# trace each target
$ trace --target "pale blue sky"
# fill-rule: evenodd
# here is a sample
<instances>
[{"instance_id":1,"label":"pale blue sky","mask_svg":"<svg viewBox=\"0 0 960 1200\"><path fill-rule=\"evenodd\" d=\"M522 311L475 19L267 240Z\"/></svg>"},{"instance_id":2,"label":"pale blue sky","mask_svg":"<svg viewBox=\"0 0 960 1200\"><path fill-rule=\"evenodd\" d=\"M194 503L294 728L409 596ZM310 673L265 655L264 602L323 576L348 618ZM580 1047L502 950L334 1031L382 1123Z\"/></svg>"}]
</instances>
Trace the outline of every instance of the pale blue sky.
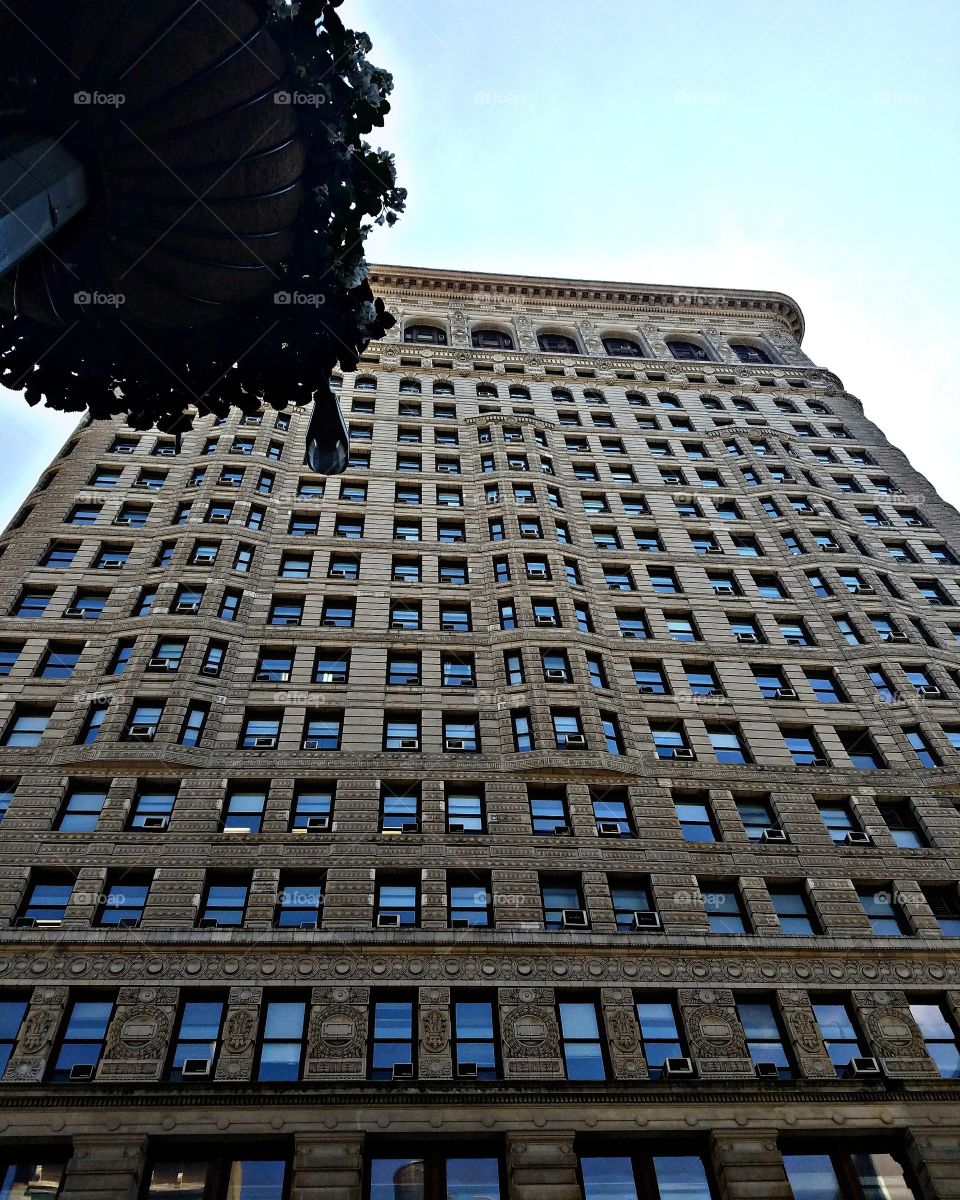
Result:
<instances>
[{"instance_id":1,"label":"pale blue sky","mask_svg":"<svg viewBox=\"0 0 960 1200\"><path fill-rule=\"evenodd\" d=\"M368 30L375 43L372 58L395 73L395 107L379 140L396 153L402 182L410 191L408 211L394 230L377 231L368 244L369 258L379 262L646 282L776 289L792 294L806 314L806 352L838 374L874 418L949 500L960 504L960 421L957 417L955 290L960 271L956 213L960 210L960 5L954 0L803 0L471 0L347 0L341 11L348 24ZM73 423L0 394L6 454L0 489L0 522L7 519ZM921 434L921 418L936 422L936 438Z\"/></svg>"}]
</instances>

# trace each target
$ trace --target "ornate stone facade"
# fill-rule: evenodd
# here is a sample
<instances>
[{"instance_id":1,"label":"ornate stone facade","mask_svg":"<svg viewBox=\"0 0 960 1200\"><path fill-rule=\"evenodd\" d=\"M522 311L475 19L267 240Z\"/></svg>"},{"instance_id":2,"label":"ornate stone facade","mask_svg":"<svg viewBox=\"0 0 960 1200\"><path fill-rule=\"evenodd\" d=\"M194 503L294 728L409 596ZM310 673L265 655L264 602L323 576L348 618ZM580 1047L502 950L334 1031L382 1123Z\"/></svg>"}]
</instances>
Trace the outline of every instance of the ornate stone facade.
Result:
<instances>
[{"instance_id":1,"label":"ornate stone facade","mask_svg":"<svg viewBox=\"0 0 960 1200\"><path fill-rule=\"evenodd\" d=\"M108 423L80 428L45 474L2 539L0 760L0 1002L17 1014L0 1085L0 1160L17 1161L25 1144L64 1159L63 1200L102 1196L141 1200L156 1163L200 1147L229 1158L264 1150L286 1159L289 1195L299 1200L361 1200L372 1155L483 1147L502 1164L501 1200L580 1200L582 1155L673 1146L702 1158L717 1200L791 1200L782 1155L811 1144L893 1150L919 1200L960 1198L960 1083L937 1070L921 1006L936 1006L955 1036L960 1008L957 877L960 872L960 518L873 425L839 379L805 358L799 309L787 296L381 267L374 274L400 324L341 384L353 455L345 476L321 482L301 468L306 414L199 424L174 454L164 438ZM209 1002L220 1015L208 1074L190 1081L169 1078L189 1001ZM102 1000L109 1010L89 1075L62 1078L74 1004ZM768 1004L791 1065L778 1079L759 1073L743 1007ZM824 1004L846 1005L867 1074L840 1077L821 1019ZM262 1078L280 1004L304 1013L284 1052L299 1057L296 1079ZM643 1015L646 1003L673 1006L680 1069L664 1077ZM242 919L210 924L211 886L242 888ZM414 889L414 919L382 924L383 886ZM593 1019L603 1080L574 1068L574 1044ZM377 1078L374 1049L392 1038L409 1049L396 1079ZM292 892L323 889L321 919L288 922ZM103 922L119 891L147 885L146 897L126 923ZM803 897L813 934L788 937L786 895ZM534 831L536 796L562 806L557 835ZM488 1012L496 1067L484 1078L476 1024ZM740 925L724 932L719 898L733 896ZM129 737L136 712L153 712L148 740ZM411 685L389 682L399 659L416 663ZM575 897L548 920L548 889ZM774 834L761 838L749 814L766 811ZM95 600L99 620L68 615ZM403 800L407 830L387 819ZM794 737L816 748L799 762ZM198 610L177 610L186 588Z\"/></svg>"}]
</instances>

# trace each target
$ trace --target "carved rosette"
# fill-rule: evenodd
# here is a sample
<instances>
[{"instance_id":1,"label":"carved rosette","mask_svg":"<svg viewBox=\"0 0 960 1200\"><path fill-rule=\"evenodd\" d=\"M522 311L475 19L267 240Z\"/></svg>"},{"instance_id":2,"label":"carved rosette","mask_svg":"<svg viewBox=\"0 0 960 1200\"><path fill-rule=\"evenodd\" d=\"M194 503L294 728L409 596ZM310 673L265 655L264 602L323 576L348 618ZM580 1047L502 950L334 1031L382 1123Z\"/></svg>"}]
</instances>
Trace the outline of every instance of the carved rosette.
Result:
<instances>
[{"instance_id":1,"label":"carved rosette","mask_svg":"<svg viewBox=\"0 0 960 1200\"><path fill-rule=\"evenodd\" d=\"M369 988L353 988L313 989L312 1002L307 1041L307 1059L304 1072L304 1079L356 1079L365 1076L369 996Z\"/></svg>"},{"instance_id":2,"label":"carved rosette","mask_svg":"<svg viewBox=\"0 0 960 1200\"><path fill-rule=\"evenodd\" d=\"M421 1078L428 1079L452 1078L453 1072L450 1038L450 991L446 988L421 988L419 995L419 1050L418 1073Z\"/></svg>"},{"instance_id":3,"label":"carved rosette","mask_svg":"<svg viewBox=\"0 0 960 1200\"><path fill-rule=\"evenodd\" d=\"M24 1083L39 1082L43 1077L46 1065L62 1015L67 1003L69 993L67 987L40 987L35 991L27 1014L23 1022L14 1048L4 1074L4 1081Z\"/></svg>"},{"instance_id":4,"label":"carved rosette","mask_svg":"<svg viewBox=\"0 0 960 1200\"><path fill-rule=\"evenodd\" d=\"M710 1078L755 1075L740 1023L737 1017L732 993L725 989L680 990L678 997L681 1015L691 1050L701 1075Z\"/></svg>"},{"instance_id":5,"label":"carved rosette","mask_svg":"<svg viewBox=\"0 0 960 1200\"><path fill-rule=\"evenodd\" d=\"M548 988L500 989L499 997L505 1077L510 1078L562 1078L564 1074L553 989Z\"/></svg>"}]
</instances>

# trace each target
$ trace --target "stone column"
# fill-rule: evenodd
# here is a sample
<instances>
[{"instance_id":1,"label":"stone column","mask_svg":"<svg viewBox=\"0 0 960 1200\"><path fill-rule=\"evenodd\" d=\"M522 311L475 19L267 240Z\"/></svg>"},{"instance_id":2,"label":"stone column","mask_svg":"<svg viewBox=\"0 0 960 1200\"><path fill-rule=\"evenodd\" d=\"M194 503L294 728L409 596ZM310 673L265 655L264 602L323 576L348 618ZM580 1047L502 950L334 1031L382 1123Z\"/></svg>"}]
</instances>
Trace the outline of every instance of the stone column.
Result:
<instances>
[{"instance_id":1,"label":"stone column","mask_svg":"<svg viewBox=\"0 0 960 1200\"><path fill-rule=\"evenodd\" d=\"M62 1190L58 1200L101 1200L109 1196L111 1200L136 1200L141 1191L147 1156L147 1140L144 1135L101 1134L74 1137L72 1156L69 1160Z\"/></svg>"},{"instance_id":2,"label":"stone column","mask_svg":"<svg viewBox=\"0 0 960 1200\"><path fill-rule=\"evenodd\" d=\"M574 1133L570 1131L549 1134L532 1132L506 1134L507 1153L508 1189L510 1200L581 1200L581 1193L577 1177L576 1158L573 1147Z\"/></svg>"},{"instance_id":3,"label":"stone column","mask_svg":"<svg viewBox=\"0 0 960 1200\"><path fill-rule=\"evenodd\" d=\"M336 1132L327 1134L305 1133L295 1135L293 1176L290 1200L360 1200L362 1183L362 1159L363 1133Z\"/></svg>"},{"instance_id":4,"label":"stone column","mask_svg":"<svg viewBox=\"0 0 960 1200\"><path fill-rule=\"evenodd\" d=\"M711 1156L723 1200L792 1200L792 1193L786 1178L775 1130L751 1128L737 1131L714 1131L711 1136Z\"/></svg>"},{"instance_id":5,"label":"stone column","mask_svg":"<svg viewBox=\"0 0 960 1200\"><path fill-rule=\"evenodd\" d=\"M956 1127L948 1131L926 1131L922 1133L907 1131L907 1151L910 1162L923 1196L936 1197L936 1200L960 1200L960 1129Z\"/></svg>"}]
</instances>

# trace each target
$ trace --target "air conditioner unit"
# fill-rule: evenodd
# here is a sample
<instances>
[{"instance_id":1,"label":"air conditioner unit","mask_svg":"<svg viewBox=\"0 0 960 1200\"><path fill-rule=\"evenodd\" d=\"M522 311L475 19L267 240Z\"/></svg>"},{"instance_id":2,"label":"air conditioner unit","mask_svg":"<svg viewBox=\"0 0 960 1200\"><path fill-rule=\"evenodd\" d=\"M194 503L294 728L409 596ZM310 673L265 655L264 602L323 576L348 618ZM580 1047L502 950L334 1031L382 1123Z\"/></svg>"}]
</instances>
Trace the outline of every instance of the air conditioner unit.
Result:
<instances>
[{"instance_id":1,"label":"air conditioner unit","mask_svg":"<svg viewBox=\"0 0 960 1200\"><path fill-rule=\"evenodd\" d=\"M153 830L167 830L169 823L169 817L165 815L147 815L142 818L141 828Z\"/></svg>"},{"instance_id":2,"label":"air conditioner unit","mask_svg":"<svg viewBox=\"0 0 960 1200\"><path fill-rule=\"evenodd\" d=\"M189 602L181 601L175 605L174 611L178 613L196 614L199 610L200 604L194 600Z\"/></svg>"},{"instance_id":3,"label":"air conditioner unit","mask_svg":"<svg viewBox=\"0 0 960 1200\"><path fill-rule=\"evenodd\" d=\"M286 923L281 927L285 930L298 929L311 930L315 930L319 928L319 919L315 916L313 917L306 917L294 923Z\"/></svg>"},{"instance_id":4,"label":"air conditioner unit","mask_svg":"<svg viewBox=\"0 0 960 1200\"><path fill-rule=\"evenodd\" d=\"M823 552L832 553L840 553L842 548L839 544L830 543L828 544L823 544L819 547Z\"/></svg>"},{"instance_id":5,"label":"air conditioner unit","mask_svg":"<svg viewBox=\"0 0 960 1200\"><path fill-rule=\"evenodd\" d=\"M96 1068L96 1064L76 1063L71 1066L69 1072L69 1078L71 1082L88 1081L93 1080Z\"/></svg>"},{"instance_id":6,"label":"air conditioner unit","mask_svg":"<svg viewBox=\"0 0 960 1200\"><path fill-rule=\"evenodd\" d=\"M208 1059L194 1058L188 1058L183 1061L181 1069L181 1074L182 1078L208 1078L212 1072L212 1060Z\"/></svg>"},{"instance_id":7,"label":"air conditioner unit","mask_svg":"<svg viewBox=\"0 0 960 1200\"><path fill-rule=\"evenodd\" d=\"M392 1080L402 1080L413 1079L413 1067L412 1063L394 1063L392 1069Z\"/></svg>"},{"instance_id":8,"label":"air conditioner unit","mask_svg":"<svg viewBox=\"0 0 960 1200\"><path fill-rule=\"evenodd\" d=\"M571 830L569 826L565 825L557 825L552 830L552 836L571 836Z\"/></svg>"},{"instance_id":9,"label":"air conditioner unit","mask_svg":"<svg viewBox=\"0 0 960 1200\"><path fill-rule=\"evenodd\" d=\"M202 917L198 922L198 928L220 928L220 920L216 917Z\"/></svg>"},{"instance_id":10,"label":"air conditioner unit","mask_svg":"<svg viewBox=\"0 0 960 1200\"><path fill-rule=\"evenodd\" d=\"M339 566L334 566L329 569L329 576L347 579L352 578L354 573L351 568Z\"/></svg>"},{"instance_id":11,"label":"air conditioner unit","mask_svg":"<svg viewBox=\"0 0 960 1200\"><path fill-rule=\"evenodd\" d=\"M654 685L648 684L637 684L637 690L639 694L662 694Z\"/></svg>"},{"instance_id":12,"label":"air conditioner unit","mask_svg":"<svg viewBox=\"0 0 960 1200\"><path fill-rule=\"evenodd\" d=\"M201 665L201 673L210 676L217 677L220 673L220 668L217 664L210 663Z\"/></svg>"},{"instance_id":13,"label":"air conditioner unit","mask_svg":"<svg viewBox=\"0 0 960 1200\"><path fill-rule=\"evenodd\" d=\"M564 928L576 928L580 929L589 927L589 922L587 914L584 910L577 909L575 910L562 910L561 919L561 923Z\"/></svg>"},{"instance_id":14,"label":"air conditioner unit","mask_svg":"<svg viewBox=\"0 0 960 1200\"><path fill-rule=\"evenodd\" d=\"M829 765L826 759L819 757L814 757L808 762L802 765L821 768Z\"/></svg>"},{"instance_id":15,"label":"air conditioner unit","mask_svg":"<svg viewBox=\"0 0 960 1200\"><path fill-rule=\"evenodd\" d=\"M251 739L249 748L268 749L276 748L277 744L277 737L264 735L262 736L256 736Z\"/></svg>"},{"instance_id":16,"label":"air conditioner unit","mask_svg":"<svg viewBox=\"0 0 960 1200\"><path fill-rule=\"evenodd\" d=\"M596 826L599 837L621 837L621 832L620 825L614 821L598 821Z\"/></svg>"},{"instance_id":17,"label":"air conditioner unit","mask_svg":"<svg viewBox=\"0 0 960 1200\"><path fill-rule=\"evenodd\" d=\"M339 684L346 683L347 679L347 672L331 671L326 671L321 673L320 677L315 681L322 684Z\"/></svg>"},{"instance_id":18,"label":"air conditioner unit","mask_svg":"<svg viewBox=\"0 0 960 1200\"><path fill-rule=\"evenodd\" d=\"M581 747L586 746L586 739L583 734L575 733L562 735L560 739L563 746L576 746Z\"/></svg>"},{"instance_id":19,"label":"air conditioner unit","mask_svg":"<svg viewBox=\"0 0 960 1200\"><path fill-rule=\"evenodd\" d=\"M331 627L336 628L340 627L338 618L326 617L322 619L321 624L326 627Z\"/></svg>"},{"instance_id":20,"label":"air conditioner unit","mask_svg":"<svg viewBox=\"0 0 960 1200\"><path fill-rule=\"evenodd\" d=\"M109 571L118 571L122 569L125 563L120 562L113 562L108 561L97 564L97 569Z\"/></svg>"},{"instance_id":21,"label":"air conditioner unit","mask_svg":"<svg viewBox=\"0 0 960 1200\"><path fill-rule=\"evenodd\" d=\"M140 724L136 723L128 727L127 736L128 740L150 740L155 737L157 729L156 725Z\"/></svg>"},{"instance_id":22,"label":"air conditioner unit","mask_svg":"<svg viewBox=\"0 0 960 1200\"><path fill-rule=\"evenodd\" d=\"M444 749L450 751L462 751L467 749L468 745L466 741L462 739L457 739L447 738L444 742Z\"/></svg>"},{"instance_id":23,"label":"air conditioner unit","mask_svg":"<svg viewBox=\"0 0 960 1200\"><path fill-rule=\"evenodd\" d=\"M736 594L732 585L726 584L715 584L713 590L716 595L727 596L732 596Z\"/></svg>"},{"instance_id":24,"label":"air conditioner unit","mask_svg":"<svg viewBox=\"0 0 960 1200\"><path fill-rule=\"evenodd\" d=\"M420 750L420 743L418 738L402 738L398 740L398 748L405 750Z\"/></svg>"},{"instance_id":25,"label":"air conditioner unit","mask_svg":"<svg viewBox=\"0 0 960 1200\"><path fill-rule=\"evenodd\" d=\"M684 1057L677 1057L664 1059L663 1072L666 1077L691 1077L695 1074L692 1059Z\"/></svg>"},{"instance_id":26,"label":"air conditioner unit","mask_svg":"<svg viewBox=\"0 0 960 1200\"><path fill-rule=\"evenodd\" d=\"M132 517L125 515L117 515L114 519L112 523L116 525L124 525L129 526L134 524L134 520Z\"/></svg>"},{"instance_id":27,"label":"air conditioner unit","mask_svg":"<svg viewBox=\"0 0 960 1200\"><path fill-rule=\"evenodd\" d=\"M682 747L673 748L671 757L675 760L690 761L695 760L695 754L692 748Z\"/></svg>"},{"instance_id":28,"label":"air conditioner unit","mask_svg":"<svg viewBox=\"0 0 960 1200\"><path fill-rule=\"evenodd\" d=\"M478 1065L474 1062L463 1062L457 1064L456 1071L457 1076L461 1078L478 1078Z\"/></svg>"},{"instance_id":29,"label":"air conditioner unit","mask_svg":"<svg viewBox=\"0 0 960 1200\"><path fill-rule=\"evenodd\" d=\"M312 751L316 751L324 749L323 743L322 739L314 738L307 738L303 740L302 749Z\"/></svg>"},{"instance_id":30,"label":"air conditioner unit","mask_svg":"<svg viewBox=\"0 0 960 1200\"><path fill-rule=\"evenodd\" d=\"M878 1060L872 1057L855 1057L850 1060L848 1067L851 1076L858 1078L877 1078L881 1076L881 1069Z\"/></svg>"},{"instance_id":31,"label":"air conditioner unit","mask_svg":"<svg viewBox=\"0 0 960 1200\"><path fill-rule=\"evenodd\" d=\"M632 916L632 925L635 930L657 930L661 928L661 920L659 914L655 912L643 910L636 910Z\"/></svg>"},{"instance_id":32,"label":"air conditioner unit","mask_svg":"<svg viewBox=\"0 0 960 1200\"><path fill-rule=\"evenodd\" d=\"M767 827L762 830L760 837L760 841L766 843L788 843L790 839L786 831L779 827Z\"/></svg>"},{"instance_id":33,"label":"air conditioner unit","mask_svg":"<svg viewBox=\"0 0 960 1200\"><path fill-rule=\"evenodd\" d=\"M759 639L756 634L749 632L737 632L735 636L738 643L745 644L752 644L757 643Z\"/></svg>"},{"instance_id":34,"label":"air conditioner unit","mask_svg":"<svg viewBox=\"0 0 960 1200\"><path fill-rule=\"evenodd\" d=\"M906 635L900 632L886 632L881 635L881 640L887 643L907 643L909 640Z\"/></svg>"},{"instance_id":35,"label":"air conditioner unit","mask_svg":"<svg viewBox=\"0 0 960 1200\"><path fill-rule=\"evenodd\" d=\"M789 645L802 646L805 644L805 640L802 636L794 635L785 635L785 640Z\"/></svg>"},{"instance_id":36,"label":"air conditioner unit","mask_svg":"<svg viewBox=\"0 0 960 1200\"><path fill-rule=\"evenodd\" d=\"M755 1063L755 1072L758 1079L780 1079L779 1066L774 1062L764 1061Z\"/></svg>"},{"instance_id":37,"label":"air conditioner unit","mask_svg":"<svg viewBox=\"0 0 960 1200\"><path fill-rule=\"evenodd\" d=\"M721 547L717 546L706 546L706 554L720 554L724 553Z\"/></svg>"},{"instance_id":38,"label":"air conditioner unit","mask_svg":"<svg viewBox=\"0 0 960 1200\"><path fill-rule=\"evenodd\" d=\"M279 617L275 616L271 618L270 624L276 626L299 626L301 623L301 618L298 616L283 616Z\"/></svg>"},{"instance_id":39,"label":"air conditioner unit","mask_svg":"<svg viewBox=\"0 0 960 1200\"><path fill-rule=\"evenodd\" d=\"M378 913L376 923L378 928L396 928L400 927L401 921L400 915L396 913Z\"/></svg>"},{"instance_id":40,"label":"air conditioner unit","mask_svg":"<svg viewBox=\"0 0 960 1200\"><path fill-rule=\"evenodd\" d=\"M872 844L872 838L868 832L860 830L850 830L844 836L842 844L848 845L867 846Z\"/></svg>"},{"instance_id":41,"label":"air conditioner unit","mask_svg":"<svg viewBox=\"0 0 960 1200\"><path fill-rule=\"evenodd\" d=\"M938 698L942 696L942 691L937 685L921 685L916 688L918 695L925 698Z\"/></svg>"},{"instance_id":42,"label":"air conditioner unit","mask_svg":"<svg viewBox=\"0 0 960 1200\"><path fill-rule=\"evenodd\" d=\"M451 929L467 929L471 928L471 922L465 918L457 918L451 920L449 924Z\"/></svg>"},{"instance_id":43,"label":"air conditioner unit","mask_svg":"<svg viewBox=\"0 0 960 1200\"><path fill-rule=\"evenodd\" d=\"M253 832L252 827L230 825L232 826L226 826L220 831L225 834L249 834Z\"/></svg>"},{"instance_id":44,"label":"air conditioner unit","mask_svg":"<svg viewBox=\"0 0 960 1200\"><path fill-rule=\"evenodd\" d=\"M100 615L92 610L76 606L71 605L64 610L64 616L74 618L86 618L89 612L91 615Z\"/></svg>"},{"instance_id":45,"label":"air conditioner unit","mask_svg":"<svg viewBox=\"0 0 960 1200\"><path fill-rule=\"evenodd\" d=\"M120 928L127 929L138 928L140 923L140 918L134 917L125 917L120 919L114 924L114 928Z\"/></svg>"},{"instance_id":46,"label":"air conditioner unit","mask_svg":"<svg viewBox=\"0 0 960 1200\"><path fill-rule=\"evenodd\" d=\"M149 660L148 667L151 669L171 671L177 671L179 664L178 660L169 659L162 657L154 657Z\"/></svg>"},{"instance_id":47,"label":"air conditioner unit","mask_svg":"<svg viewBox=\"0 0 960 1200\"><path fill-rule=\"evenodd\" d=\"M774 694L774 698L779 699L788 699L792 700L797 699L797 694L794 689L787 687L776 688Z\"/></svg>"},{"instance_id":48,"label":"air conditioner unit","mask_svg":"<svg viewBox=\"0 0 960 1200\"><path fill-rule=\"evenodd\" d=\"M856 594L860 595L867 594L875 594L875 590L872 586L864 585L853 585L849 590L851 594Z\"/></svg>"},{"instance_id":49,"label":"air conditioner unit","mask_svg":"<svg viewBox=\"0 0 960 1200\"><path fill-rule=\"evenodd\" d=\"M556 620L553 616L542 614L535 615L535 624L542 626L552 627L556 625Z\"/></svg>"},{"instance_id":50,"label":"air conditioner unit","mask_svg":"<svg viewBox=\"0 0 960 1200\"><path fill-rule=\"evenodd\" d=\"M399 829L400 833L405 834L414 834L419 832L419 828L416 821L404 822L400 824Z\"/></svg>"},{"instance_id":51,"label":"air conditioner unit","mask_svg":"<svg viewBox=\"0 0 960 1200\"><path fill-rule=\"evenodd\" d=\"M327 831L330 827L330 816L318 815L320 816L307 816L305 828L309 831Z\"/></svg>"},{"instance_id":52,"label":"air conditioner unit","mask_svg":"<svg viewBox=\"0 0 960 1200\"><path fill-rule=\"evenodd\" d=\"M262 682L288 682L290 677L289 671L274 671L265 670L256 672L255 681Z\"/></svg>"},{"instance_id":53,"label":"air conditioner unit","mask_svg":"<svg viewBox=\"0 0 960 1200\"><path fill-rule=\"evenodd\" d=\"M208 519L210 523L229 523L229 518L228 514L216 512L210 515Z\"/></svg>"},{"instance_id":54,"label":"air conditioner unit","mask_svg":"<svg viewBox=\"0 0 960 1200\"><path fill-rule=\"evenodd\" d=\"M441 630L446 631L451 631L455 632L459 630L460 626L457 622L445 621L441 623ZM402 628L406 627L401 624L395 627Z\"/></svg>"},{"instance_id":55,"label":"air conditioner unit","mask_svg":"<svg viewBox=\"0 0 960 1200\"><path fill-rule=\"evenodd\" d=\"M548 573L545 567L527 565L526 572L529 578L538 579L548 579Z\"/></svg>"},{"instance_id":56,"label":"air conditioner unit","mask_svg":"<svg viewBox=\"0 0 960 1200\"><path fill-rule=\"evenodd\" d=\"M211 564L216 562L217 555L215 552L202 551L194 554L191 565Z\"/></svg>"}]
</instances>

